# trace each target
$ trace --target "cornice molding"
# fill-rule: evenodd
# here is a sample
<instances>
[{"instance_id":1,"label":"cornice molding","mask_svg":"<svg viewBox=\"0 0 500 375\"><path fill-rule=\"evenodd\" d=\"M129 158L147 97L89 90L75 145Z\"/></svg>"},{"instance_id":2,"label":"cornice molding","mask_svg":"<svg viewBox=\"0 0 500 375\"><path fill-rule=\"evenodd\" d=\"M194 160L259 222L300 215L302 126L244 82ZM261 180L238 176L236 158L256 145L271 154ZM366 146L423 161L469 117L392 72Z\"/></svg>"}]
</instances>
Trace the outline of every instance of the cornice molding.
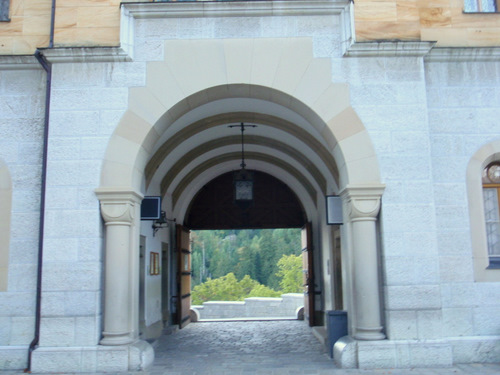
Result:
<instances>
[{"instance_id":1,"label":"cornice molding","mask_svg":"<svg viewBox=\"0 0 500 375\"><path fill-rule=\"evenodd\" d=\"M492 61L496 62L500 61L500 47L435 47L425 57L425 62L465 62Z\"/></svg>"},{"instance_id":2,"label":"cornice molding","mask_svg":"<svg viewBox=\"0 0 500 375\"><path fill-rule=\"evenodd\" d=\"M223 1L172 2L134 3L122 3L121 6L134 18L170 18L193 17L199 18L204 17L249 17L303 15L306 16L340 14L349 8L349 1L337 1L320 0L300 1L294 0L292 1Z\"/></svg>"},{"instance_id":3,"label":"cornice molding","mask_svg":"<svg viewBox=\"0 0 500 375\"><path fill-rule=\"evenodd\" d=\"M42 69L42 67L34 55L0 55L0 70L23 70Z\"/></svg>"},{"instance_id":4,"label":"cornice molding","mask_svg":"<svg viewBox=\"0 0 500 375\"><path fill-rule=\"evenodd\" d=\"M363 42L352 44L345 53L344 57L398 57L405 56L424 57L426 62L459 62L500 61L500 47L434 47L435 42ZM62 48L40 49L41 54L45 56L49 62L54 63L104 62L124 62L132 60L131 56L121 47L60 47ZM33 55L0 55L0 69L7 70L39 69L41 66Z\"/></svg>"},{"instance_id":5,"label":"cornice molding","mask_svg":"<svg viewBox=\"0 0 500 375\"><path fill-rule=\"evenodd\" d=\"M426 62L467 62L490 61L500 61L500 47L436 47L436 42L395 41L375 41L373 42L356 42L349 46L344 56L347 57L401 57L406 56L423 57Z\"/></svg>"},{"instance_id":6,"label":"cornice molding","mask_svg":"<svg viewBox=\"0 0 500 375\"><path fill-rule=\"evenodd\" d=\"M422 57L428 54L437 42L426 42L404 41L376 41L374 42L356 42L349 46L344 56L349 57L392 57L409 56Z\"/></svg>"},{"instance_id":7,"label":"cornice molding","mask_svg":"<svg viewBox=\"0 0 500 375\"><path fill-rule=\"evenodd\" d=\"M40 53L51 63L70 63L93 62L120 62L131 61L130 56L120 47L61 47L59 48L53 48L39 49Z\"/></svg>"}]
</instances>

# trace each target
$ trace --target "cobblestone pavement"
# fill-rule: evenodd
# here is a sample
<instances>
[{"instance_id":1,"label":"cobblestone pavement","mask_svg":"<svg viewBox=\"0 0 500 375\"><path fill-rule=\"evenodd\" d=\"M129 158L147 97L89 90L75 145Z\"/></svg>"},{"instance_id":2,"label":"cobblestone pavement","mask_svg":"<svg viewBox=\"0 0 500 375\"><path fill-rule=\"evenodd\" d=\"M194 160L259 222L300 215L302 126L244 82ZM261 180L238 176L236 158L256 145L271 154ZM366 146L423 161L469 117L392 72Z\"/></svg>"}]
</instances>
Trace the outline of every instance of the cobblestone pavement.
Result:
<instances>
[{"instance_id":1,"label":"cobblestone pavement","mask_svg":"<svg viewBox=\"0 0 500 375\"><path fill-rule=\"evenodd\" d=\"M371 370L337 369L305 322L301 321L261 321L259 322L224 322L194 323L172 335L163 336L155 349L156 359L153 368L149 371L149 375L189 375L193 374L228 375L246 375L255 374L264 375L325 374L340 375L435 375L461 375L466 374L483 375L500 374L500 364L484 364L460 365L449 368L417 369L391 369Z\"/></svg>"},{"instance_id":2,"label":"cobblestone pavement","mask_svg":"<svg viewBox=\"0 0 500 375\"><path fill-rule=\"evenodd\" d=\"M249 322L233 321L231 322L210 322L194 323L171 335L163 335L155 344L155 361L152 368L144 372L130 372L129 375L251 375L297 375L301 374L322 375L460 375L468 374L481 375L500 375L500 364L478 364L458 365L448 368L392 369L363 370L355 369L337 369L333 362L324 352L319 342L313 335L310 328L302 321L255 321ZM3 375L19 375L19 372L0 372Z\"/></svg>"}]
</instances>

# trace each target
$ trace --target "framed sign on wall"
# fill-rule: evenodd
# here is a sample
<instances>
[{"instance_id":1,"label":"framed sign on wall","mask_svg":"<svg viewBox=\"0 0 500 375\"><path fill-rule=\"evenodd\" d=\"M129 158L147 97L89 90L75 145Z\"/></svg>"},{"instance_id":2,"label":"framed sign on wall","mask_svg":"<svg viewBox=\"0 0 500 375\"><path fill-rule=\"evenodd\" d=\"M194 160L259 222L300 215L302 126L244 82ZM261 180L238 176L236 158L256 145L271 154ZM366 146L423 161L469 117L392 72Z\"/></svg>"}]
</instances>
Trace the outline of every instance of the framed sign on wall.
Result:
<instances>
[{"instance_id":1,"label":"framed sign on wall","mask_svg":"<svg viewBox=\"0 0 500 375\"><path fill-rule=\"evenodd\" d=\"M160 266L159 261L160 263L160 257L158 252L151 252L150 255L150 275L160 275Z\"/></svg>"},{"instance_id":2,"label":"framed sign on wall","mask_svg":"<svg viewBox=\"0 0 500 375\"><path fill-rule=\"evenodd\" d=\"M331 195L326 197L326 203L327 225L343 225L342 203L341 196Z\"/></svg>"}]
</instances>

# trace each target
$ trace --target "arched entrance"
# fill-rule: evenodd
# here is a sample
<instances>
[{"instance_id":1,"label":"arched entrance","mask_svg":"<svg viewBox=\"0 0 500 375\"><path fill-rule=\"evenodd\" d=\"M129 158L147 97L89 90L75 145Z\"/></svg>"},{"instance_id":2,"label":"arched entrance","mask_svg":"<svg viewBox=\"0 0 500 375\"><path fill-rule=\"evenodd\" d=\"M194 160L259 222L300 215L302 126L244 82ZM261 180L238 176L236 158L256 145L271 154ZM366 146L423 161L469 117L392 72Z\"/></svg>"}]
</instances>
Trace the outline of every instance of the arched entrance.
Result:
<instances>
[{"instance_id":1,"label":"arched entrance","mask_svg":"<svg viewBox=\"0 0 500 375\"><path fill-rule=\"evenodd\" d=\"M234 173L229 172L218 176L201 188L197 195L192 200L183 223L187 228L196 230L229 229L264 229L287 228L302 228L302 247L300 239L296 244L302 252L303 260L303 284L305 288L304 311L306 319L312 327L315 321L315 287L316 283L314 278L311 227L300 201L293 191L285 184L271 175L257 171L248 171L252 174L253 184L253 191L252 200L245 205L237 204L234 199ZM177 271L179 283L177 295L179 299L176 318L177 323L182 327L190 320L189 312L188 294L191 272L184 272L183 267L190 266L183 259L178 260L179 267ZM177 230L177 249L183 250L188 258L191 254L187 237L189 232L180 226Z\"/></svg>"},{"instance_id":2,"label":"arched entrance","mask_svg":"<svg viewBox=\"0 0 500 375\"><path fill-rule=\"evenodd\" d=\"M187 220L190 202L209 181L239 167L239 135L229 133L227 125L243 122L258 125L258 132L249 135L247 168L271 175L287 185L297 196L313 229L313 245L319 252L315 261L322 272L317 280L322 293L320 300L322 310L334 309L332 280L327 271L332 249L332 234L326 225L325 195L340 194L343 199L344 216L342 260L346 275L343 292L350 319L349 334L358 339L375 340L384 338L381 327L376 244L376 223L383 187L380 183L377 160L366 130L350 105L347 85L331 83L330 61L313 58L311 41L306 38L280 40L233 40L167 41L165 61L148 63L146 86L129 89L129 109L122 118L109 144L103 167L101 185L96 191L106 225L106 273L103 345L122 345L136 341L138 336L137 285L138 276L137 253L140 231L138 212L142 195L161 195L166 216L183 223ZM182 59L187 51L196 51L196 58L203 62L203 72L186 63L194 58ZM290 60L295 62L290 70Z\"/></svg>"}]
</instances>

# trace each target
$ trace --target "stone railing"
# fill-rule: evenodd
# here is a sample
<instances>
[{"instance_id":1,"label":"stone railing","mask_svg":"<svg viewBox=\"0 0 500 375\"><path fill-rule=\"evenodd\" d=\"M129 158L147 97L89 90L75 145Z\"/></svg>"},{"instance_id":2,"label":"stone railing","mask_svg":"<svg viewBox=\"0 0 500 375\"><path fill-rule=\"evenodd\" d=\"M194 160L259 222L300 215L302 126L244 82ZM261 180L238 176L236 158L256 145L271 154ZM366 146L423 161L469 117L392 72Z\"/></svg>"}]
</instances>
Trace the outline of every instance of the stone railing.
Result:
<instances>
[{"instance_id":1,"label":"stone railing","mask_svg":"<svg viewBox=\"0 0 500 375\"><path fill-rule=\"evenodd\" d=\"M203 305L197 305L191 306L192 314L192 321L200 320L219 319L234 319L257 318L265 318L269 319L276 318L302 319L303 313L304 295L297 293L290 293L284 294L280 298L256 297L247 298L243 301L214 301L204 302Z\"/></svg>"}]
</instances>

